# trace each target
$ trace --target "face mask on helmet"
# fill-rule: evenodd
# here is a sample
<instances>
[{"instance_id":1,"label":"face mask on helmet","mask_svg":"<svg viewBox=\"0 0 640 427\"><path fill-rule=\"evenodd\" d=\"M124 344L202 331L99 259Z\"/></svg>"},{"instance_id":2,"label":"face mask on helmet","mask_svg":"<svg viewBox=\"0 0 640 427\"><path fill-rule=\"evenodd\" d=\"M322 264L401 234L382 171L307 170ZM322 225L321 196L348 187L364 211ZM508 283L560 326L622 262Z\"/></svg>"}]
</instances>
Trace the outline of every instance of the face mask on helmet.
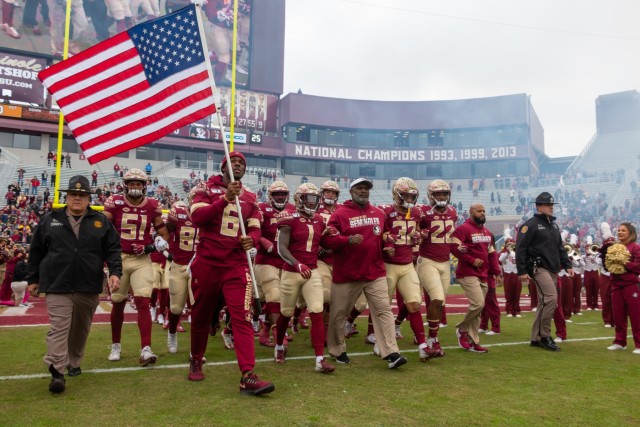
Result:
<instances>
[{"instance_id":1,"label":"face mask on helmet","mask_svg":"<svg viewBox=\"0 0 640 427\"><path fill-rule=\"evenodd\" d=\"M405 208L409 208L413 206L417 203L418 194L414 193L402 192L394 191L394 202L397 206Z\"/></svg>"},{"instance_id":2,"label":"face mask on helmet","mask_svg":"<svg viewBox=\"0 0 640 427\"><path fill-rule=\"evenodd\" d=\"M450 196L450 192L440 191L439 191L431 194L430 193L429 199L432 206L441 207L441 208L445 207L449 204Z\"/></svg>"},{"instance_id":3,"label":"face mask on helmet","mask_svg":"<svg viewBox=\"0 0 640 427\"><path fill-rule=\"evenodd\" d=\"M287 201L288 203L289 193L287 192L273 192L275 193L270 193L269 200L270 198L270 204L277 209L281 210L285 208Z\"/></svg>"},{"instance_id":4,"label":"face mask on helmet","mask_svg":"<svg viewBox=\"0 0 640 427\"><path fill-rule=\"evenodd\" d=\"M338 199L338 194L334 191L329 190L325 190L322 194L322 199L324 204L330 206L334 205L337 201Z\"/></svg>"},{"instance_id":5,"label":"face mask on helmet","mask_svg":"<svg viewBox=\"0 0 640 427\"><path fill-rule=\"evenodd\" d=\"M133 182L140 182L138 181L131 181L124 183L126 184L124 190L127 196L133 199L138 199L144 196L145 188L144 184L141 188L129 188L129 184Z\"/></svg>"},{"instance_id":6,"label":"face mask on helmet","mask_svg":"<svg viewBox=\"0 0 640 427\"><path fill-rule=\"evenodd\" d=\"M296 207L298 212L307 216L312 216L316 212L319 205L320 200L320 196L317 194L299 194L296 198Z\"/></svg>"}]
</instances>

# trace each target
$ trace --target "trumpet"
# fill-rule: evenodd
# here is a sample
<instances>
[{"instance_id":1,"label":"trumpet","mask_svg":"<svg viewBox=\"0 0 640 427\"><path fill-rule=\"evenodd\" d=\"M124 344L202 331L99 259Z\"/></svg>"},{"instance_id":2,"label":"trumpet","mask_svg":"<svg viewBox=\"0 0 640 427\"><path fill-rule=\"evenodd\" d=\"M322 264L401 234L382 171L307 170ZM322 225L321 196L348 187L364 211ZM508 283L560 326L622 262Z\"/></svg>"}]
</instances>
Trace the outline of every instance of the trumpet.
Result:
<instances>
[{"instance_id":1,"label":"trumpet","mask_svg":"<svg viewBox=\"0 0 640 427\"><path fill-rule=\"evenodd\" d=\"M566 243L563 246L567 253L570 253L574 251L574 246L570 244Z\"/></svg>"},{"instance_id":2,"label":"trumpet","mask_svg":"<svg viewBox=\"0 0 640 427\"><path fill-rule=\"evenodd\" d=\"M591 244L587 249L587 252L588 250L589 254L593 255L598 254L601 248L600 246L596 244Z\"/></svg>"}]
</instances>

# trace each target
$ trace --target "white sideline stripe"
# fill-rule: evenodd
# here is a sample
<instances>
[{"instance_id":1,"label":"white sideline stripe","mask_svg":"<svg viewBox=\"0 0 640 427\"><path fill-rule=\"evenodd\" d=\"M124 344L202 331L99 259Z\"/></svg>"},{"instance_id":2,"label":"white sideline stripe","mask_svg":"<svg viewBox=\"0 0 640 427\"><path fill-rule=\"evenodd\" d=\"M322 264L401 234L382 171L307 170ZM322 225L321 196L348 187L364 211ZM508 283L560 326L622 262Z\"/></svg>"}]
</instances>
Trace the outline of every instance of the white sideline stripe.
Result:
<instances>
[{"instance_id":1,"label":"white sideline stripe","mask_svg":"<svg viewBox=\"0 0 640 427\"><path fill-rule=\"evenodd\" d=\"M99 368L84 370L81 373L112 373L162 369L185 369L189 368L189 364L174 364L172 365L164 365L144 367ZM50 374L31 374L27 375L0 376L0 381L36 379L50 377ZM530 341L488 344L482 346L489 348L494 347L501 347L521 345L530 345ZM600 337L573 339L564 340L563 343L570 342L596 341L603 340L612 340L611 336ZM231 360L229 361L213 362L207 361L204 366L218 366L237 365L237 360ZM316 356L295 356L293 357L287 357L287 360L313 360ZM349 353L349 357L356 357L373 355L373 348L370 352ZM266 358L264 359L256 359L256 363L273 363L273 358ZM449 350L461 348L455 344L454 346L446 346L442 349ZM419 350L417 349L402 350L402 353L415 353ZM632 334L627 336L632 339Z\"/></svg>"}]
</instances>

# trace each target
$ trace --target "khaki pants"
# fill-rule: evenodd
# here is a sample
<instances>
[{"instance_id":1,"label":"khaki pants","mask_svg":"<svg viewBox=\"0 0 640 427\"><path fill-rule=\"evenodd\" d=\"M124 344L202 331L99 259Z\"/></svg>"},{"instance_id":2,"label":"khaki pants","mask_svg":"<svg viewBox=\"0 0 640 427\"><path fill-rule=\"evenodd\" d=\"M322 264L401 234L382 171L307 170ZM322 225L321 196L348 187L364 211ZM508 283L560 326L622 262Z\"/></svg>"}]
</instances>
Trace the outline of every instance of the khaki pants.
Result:
<instances>
[{"instance_id":1,"label":"khaki pants","mask_svg":"<svg viewBox=\"0 0 640 427\"><path fill-rule=\"evenodd\" d=\"M67 367L75 368L80 366L83 359L85 347L95 311L99 302L99 295L82 293L56 294L49 293L45 296L51 327L46 338L47 352L43 360L47 366L52 365L58 372L63 373Z\"/></svg>"},{"instance_id":2,"label":"khaki pants","mask_svg":"<svg viewBox=\"0 0 640 427\"><path fill-rule=\"evenodd\" d=\"M478 332L481 313L484 307L486 295L488 291L487 283L481 282L479 278L474 276L457 278L457 282L461 285L469 302L469 306L463 320L456 325L456 327L467 332L471 341L479 345L479 336Z\"/></svg>"},{"instance_id":3,"label":"khaki pants","mask_svg":"<svg viewBox=\"0 0 640 427\"><path fill-rule=\"evenodd\" d=\"M346 351L344 324L359 296L364 292L370 309L377 343L382 357L386 357L392 353L399 352L395 335L395 326L388 295L388 288L386 277L381 277L370 282L363 282L333 283L331 293L329 330L327 339L329 354L335 357Z\"/></svg>"},{"instance_id":4,"label":"khaki pants","mask_svg":"<svg viewBox=\"0 0 640 427\"><path fill-rule=\"evenodd\" d=\"M554 313L557 307L557 274L549 271L543 268L537 268L534 275L539 301L535 319L532 328L531 341L538 341L543 337L551 337L551 322L554 316Z\"/></svg>"}]
</instances>

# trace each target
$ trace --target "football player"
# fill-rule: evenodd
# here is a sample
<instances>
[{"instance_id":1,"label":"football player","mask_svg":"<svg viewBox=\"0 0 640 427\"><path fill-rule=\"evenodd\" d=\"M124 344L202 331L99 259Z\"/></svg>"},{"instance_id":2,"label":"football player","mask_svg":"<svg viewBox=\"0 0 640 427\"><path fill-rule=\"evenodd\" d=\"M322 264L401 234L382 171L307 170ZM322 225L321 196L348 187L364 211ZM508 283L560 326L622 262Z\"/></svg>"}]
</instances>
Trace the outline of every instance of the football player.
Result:
<instances>
[{"instance_id":1,"label":"football player","mask_svg":"<svg viewBox=\"0 0 640 427\"><path fill-rule=\"evenodd\" d=\"M407 312L407 317L419 347L419 356L421 361L426 361L430 358L439 356L437 350L427 347L425 340L425 331L420 312L422 300L420 281L413 264L413 247L419 243L420 237L418 226L422 218L422 210L416 206L419 194L418 185L410 178L402 177L397 179L392 188L393 204L380 206L385 215L387 233L385 237L388 242L393 243L395 250L391 256L388 252L383 252L390 302L393 297L397 288L402 296Z\"/></svg>"},{"instance_id":2,"label":"football player","mask_svg":"<svg viewBox=\"0 0 640 427\"><path fill-rule=\"evenodd\" d=\"M269 339L272 331L280 314L280 280L283 262L276 250L277 218L282 212L295 212L295 207L289 201L289 189L284 181L275 181L268 187L268 203L258 203L263 216L263 221L261 226L262 234L255 262L255 272L261 298L266 302L264 323L259 338L259 343L264 346L271 347L275 346L274 342ZM273 332L275 338L275 328Z\"/></svg>"},{"instance_id":3,"label":"football player","mask_svg":"<svg viewBox=\"0 0 640 427\"><path fill-rule=\"evenodd\" d=\"M152 264L154 276L153 277L153 289L152 296L150 301L151 307L152 322L156 320L161 325L166 329L165 324L167 324L166 312L168 297L168 282L167 257L161 252L154 251L149 254Z\"/></svg>"},{"instance_id":4,"label":"football player","mask_svg":"<svg viewBox=\"0 0 640 427\"><path fill-rule=\"evenodd\" d=\"M204 377L202 366L214 310L220 297L224 297L233 325L234 346L239 367L242 373L240 381L240 392L244 394L259 395L272 392L276 387L270 382L259 379L253 371L255 364L254 334L251 321L252 291L252 281L246 252L257 246L261 235L260 227L262 216L257 204L256 195L244 188L240 180L246 172L246 161L243 153L231 152L229 165L225 156L220 166L222 174L210 177L208 181L197 186L191 207L191 216L198 229L198 243L195 256L190 267L192 275L192 288L195 302L192 307L191 340L191 352L192 356L188 377L189 381L202 381ZM241 234L239 209L242 215L246 235Z\"/></svg>"},{"instance_id":5,"label":"football player","mask_svg":"<svg viewBox=\"0 0 640 427\"><path fill-rule=\"evenodd\" d=\"M104 206L104 213L112 222L121 237L123 272L118 290L111 295L113 305L111 313L112 345L108 360L117 362L121 357L121 335L124 318L124 311L128 294L131 288L134 298L134 302L137 309L137 320L141 341L141 352L139 361L142 366L156 363L157 357L151 350L151 326L150 299L153 287L153 269L149 253L157 250L161 252L168 248L168 232L161 216L162 212L158 201L145 196L147 177L145 172L137 168L132 168L123 175L124 194L116 194L109 197ZM155 244L151 234L152 225L156 231Z\"/></svg>"},{"instance_id":6,"label":"football player","mask_svg":"<svg viewBox=\"0 0 640 427\"><path fill-rule=\"evenodd\" d=\"M289 321L293 313L299 296L303 296L308 308L311 321L311 339L316 358L315 365L315 371L323 373L331 373L336 369L324 359L324 346L325 338L323 316L323 287L317 264L321 239L325 233L326 226L322 217L316 213L320 200L320 194L316 186L310 183L304 183L298 187L294 196L296 213L282 216L278 219L278 253L286 263L283 268L281 284L281 297L280 301L281 313L277 323L277 337L276 346L274 350L276 363L285 363L286 348L284 340Z\"/></svg>"},{"instance_id":7,"label":"football player","mask_svg":"<svg viewBox=\"0 0 640 427\"><path fill-rule=\"evenodd\" d=\"M454 230L458 216L455 208L450 205L451 197L451 191L447 181L438 179L431 182L427 189L429 205L422 205L423 216L419 228L422 234L422 239L419 250L419 256L416 267L421 285L426 291L430 299L427 309L427 318L429 333L427 344L430 354L434 357L443 357L444 353L438 340L438 334L443 307L450 284L450 237Z\"/></svg>"},{"instance_id":8,"label":"football player","mask_svg":"<svg viewBox=\"0 0 640 427\"><path fill-rule=\"evenodd\" d=\"M192 221L188 207L185 202L177 201L172 206L168 218L167 227L170 232L169 247L172 262L169 271L169 279L170 309L168 316L168 325L167 346L169 353L176 353L178 348L177 331L184 331L180 326L179 321L189 295L190 281L188 265L194 255L197 242L197 229Z\"/></svg>"}]
</instances>

